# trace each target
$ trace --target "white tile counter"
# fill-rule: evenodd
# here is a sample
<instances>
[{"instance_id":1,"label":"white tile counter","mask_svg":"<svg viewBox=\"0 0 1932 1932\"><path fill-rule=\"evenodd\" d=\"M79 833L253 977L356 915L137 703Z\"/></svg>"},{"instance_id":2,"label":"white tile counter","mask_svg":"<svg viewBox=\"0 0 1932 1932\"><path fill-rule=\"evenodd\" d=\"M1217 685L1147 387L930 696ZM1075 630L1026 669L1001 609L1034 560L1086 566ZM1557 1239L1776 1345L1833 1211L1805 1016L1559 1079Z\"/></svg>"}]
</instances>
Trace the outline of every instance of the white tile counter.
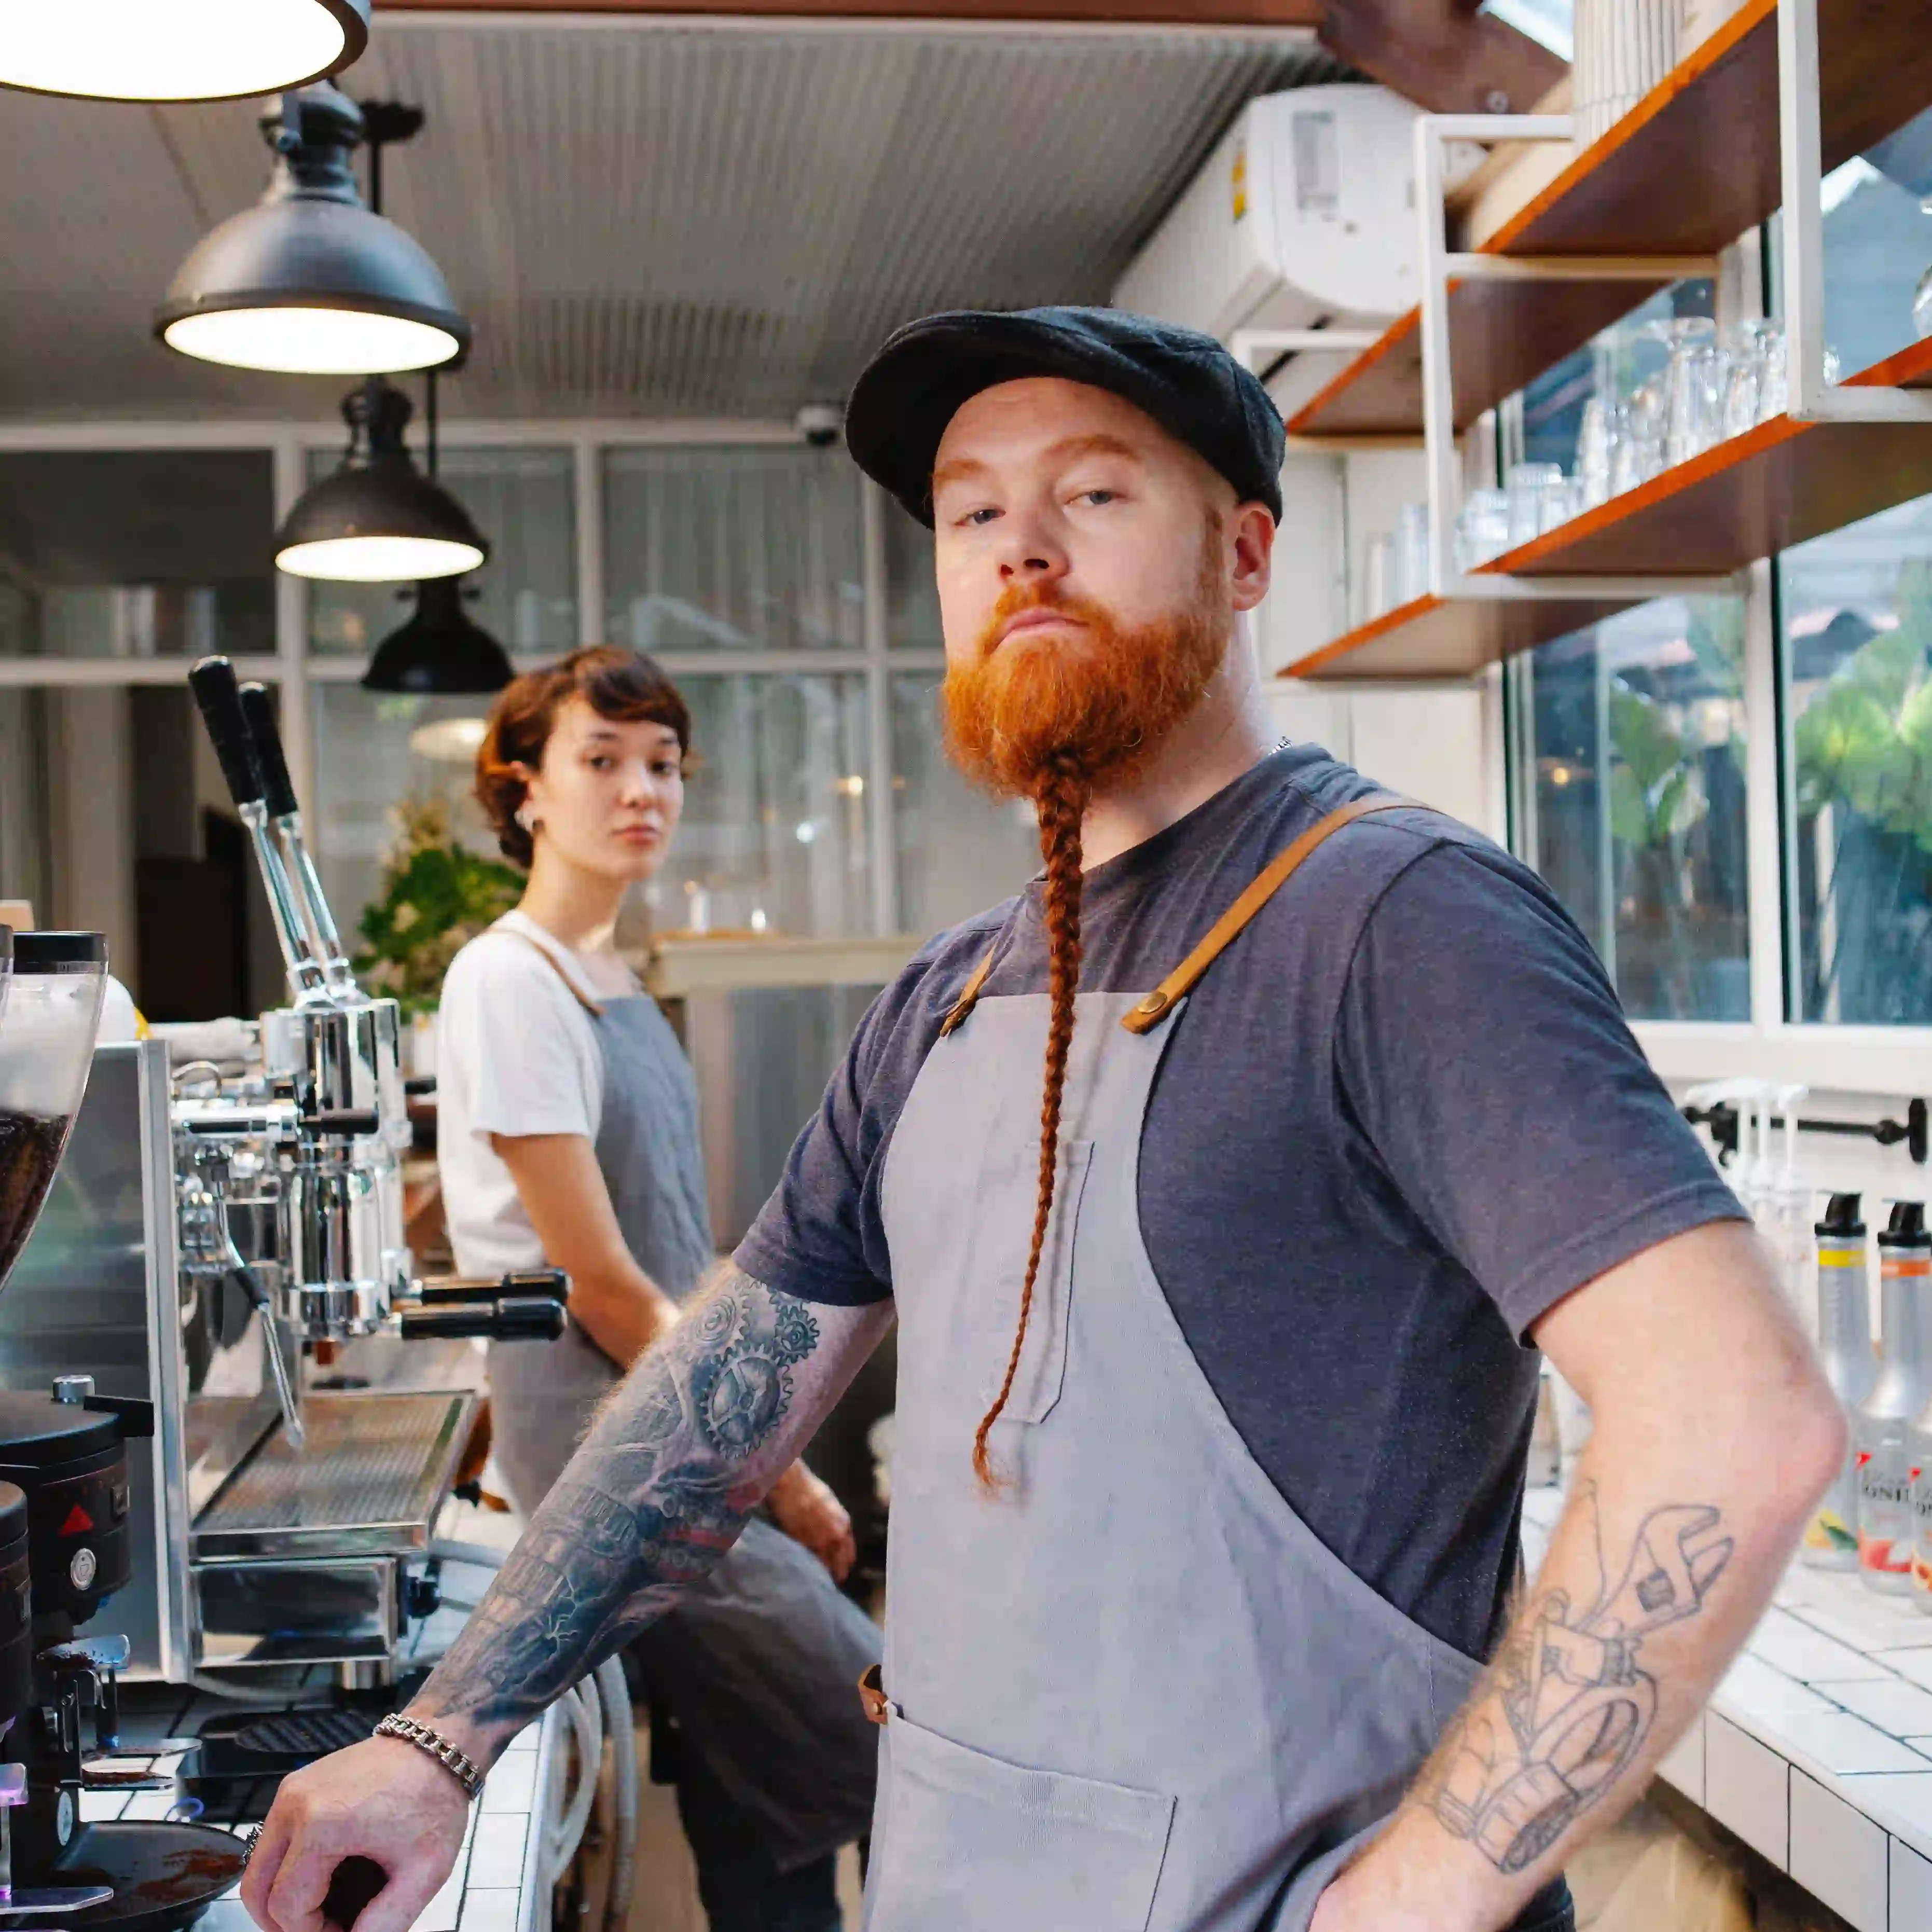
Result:
<instances>
[{"instance_id":1,"label":"white tile counter","mask_svg":"<svg viewBox=\"0 0 1932 1932\"><path fill-rule=\"evenodd\" d=\"M1852 1574L1792 1568L1765 1616L1696 1724L1660 1766L1658 1775L1862 1932L1932 1932L1932 1619L1909 1599L1878 1595ZM1563 1502L1556 1490L1531 1491L1525 1504L1525 1558L1533 1574Z\"/></svg>"},{"instance_id":2,"label":"white tile counter","mask_svg":"<svg viewBox=\"0 0 1932 1932\"><path fill-rule=\"evenodd\" d=\"M481 1799L472 1807L464 1844L448 1881L416 1922L412 1932L544 1932L549 1922L549 1894L558 1874L546 1868L545 1827L554 1826L565 1720L554 1707L539 1722L520 1733L489 1774ZM176 1801L173 1791L123 1795L92 1794L82 1797L82 1814L85 1821L164 1817ZM252 1922L235 1892L215 1900L198 1924L208 1932L254 1932ZM154 1770L166 1774L181 1761L177 1757L155 1760ZM221 1706L211 1702L197 1707L197 1718ZM124 1727L131 1738L139 1732L131 1721Z\"/></svg>"}]
</instances>

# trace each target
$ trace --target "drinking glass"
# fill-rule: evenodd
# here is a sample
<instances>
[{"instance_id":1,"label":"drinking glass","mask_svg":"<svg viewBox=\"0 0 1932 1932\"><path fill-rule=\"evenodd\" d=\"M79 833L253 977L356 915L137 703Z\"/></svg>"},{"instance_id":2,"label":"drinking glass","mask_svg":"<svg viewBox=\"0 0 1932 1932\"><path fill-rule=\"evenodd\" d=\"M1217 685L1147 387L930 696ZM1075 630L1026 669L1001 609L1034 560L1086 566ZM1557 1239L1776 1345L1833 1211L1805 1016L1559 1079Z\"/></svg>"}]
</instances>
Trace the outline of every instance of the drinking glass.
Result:
<instances>
[{"instance_id":1,"label":"drinking glass","mask_svg":"<svg viewBox=\"0 0 1932 1932\"><path fill-rule=\"evenodd\" d=\"M1782 327L1772 322L1759 325L1763 329L1764 361L1760 379L1757 421L1762 424L1786 414L1789 404L1788 358L1786 340Z\"/></svg>"},{"instance_id":2,"label":"drinking glass","mask_svg":"<svg viewBox=\"0 0 1932 1932\"><path fill-rule=\"evenodd\" d=\"M1391 596L1393 604L1399 604L1429 594L1430 586L1430 539L1428 504L1425 502L1412 502L1401 506L1394 534Z\"/></svg>"},{"instance_id":3,"label":"drinking glass","mask_svg":"<svg viewBox=\"0 0 1932 1932\"><path fill-rule=\"evenodd\" d=\"M1384 615L1394 606L1393 587L1394 543L1390 536L1378 536L1368 544L1365 558L1363 621L1370 622Z\"/></svg>"},{"instance_id":4,"label":"drinking glass","mask_svg":"<svg viewBox=\"0 0 1932 1932\"><path fill-rule=\"evenodd\" d=\"M1607 397L1592 396L1585 405L1580 427L1576 478L1580 508L1588 508L1604 503L1613 493L1612 481L1618 426L1615 404Z\"/></svg>"},{"instance_id":5,"label":"drinking glass","mask_svg":"<svg viewBox=\"0 0 1932 1932\"><path fill-rule=\"evenodd\" d=\"M1457 519L1456 562L1460 570L1466 572L1499 554L1510 546L1510 502L1506 492L1500 488L1480 488L1468 491Z\"/></svg>"},{"instance_id":6,"label":"drinking glass","mask_svg":"<svg viewBox=\"0 0 1932 1932\"><path fill-rule=\"evenodd\" d=\"M1504 478L1508 508L1508 542L1512 549L1531 541L1560 520L1560 514L1552 518L1550 497L1564 482L1561 466L1551 463L1526 462L1513 465Z\"/></svg>"},{"instance_id":7,"label":"drinking glass","mask_svg":"<svg viewBox=\"0 0 1932 1932\"><path fill-rule=\"evenodd\" d=\"M1780 334L1775 322L1760 320L1745 322L1739 327L1730 355L1725 382L1721 419L1722 434L1726 440L1744 434L1762 420L1761 404L1771 344Z\"/></svg>"},{"instance_id":8,"label":"drinking glass","mask_svg":"<svg viewBox=\"0 0 1932 1932\"><path fill-rule=\"evenodd\" d=\"M1665 466L1665 397L1664 380L1660 375L1643 383L1620 407L1613 450L1612 494L1619 494L1636 488L1661 472Z\"/></svg>"},{"instance_id":9,"label":"drinking glass","mask_svg":"<svg viewBox=\"0 0 1932 1932\"><path fill-rule=\"evenodd\" d=\"M1929 266L1916 284L1912 308L1912 318L1916 338L1922 340L1932 338L1932 266ZM1932 216L1932 196L1921 202L1922 212Z\"/></svg>"}]
</instances>

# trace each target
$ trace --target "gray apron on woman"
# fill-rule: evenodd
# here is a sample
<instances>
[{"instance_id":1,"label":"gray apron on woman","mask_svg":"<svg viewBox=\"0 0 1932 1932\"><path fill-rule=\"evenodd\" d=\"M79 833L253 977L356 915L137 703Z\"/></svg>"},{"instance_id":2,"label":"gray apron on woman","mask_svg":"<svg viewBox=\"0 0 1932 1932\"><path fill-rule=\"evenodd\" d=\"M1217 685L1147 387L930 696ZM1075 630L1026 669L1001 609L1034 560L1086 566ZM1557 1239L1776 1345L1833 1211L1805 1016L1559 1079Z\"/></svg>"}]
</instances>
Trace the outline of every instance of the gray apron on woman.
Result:
<instances>
[{"instance_id":1,"label":"gray apron on woman","mask_svg":"<svg viewBox=\"0 0 1932 1932\"><path fill-rule=\"evenodd\" d=\"M901 1331L879 1797L865 1924L881 1932L1305 1932L1317 1898L1345 1858L1384 1821L1478 1675L1478 1664L1425 1631L1356 1576L1297 1516L1238 1435L1189 1347L1150 1263L1138 1223L1137 1179L1149 1094L1197 968L1193 958L1154 995L1082 994L1066 1087L1056 1199L1016 1384L989 1447L1006 1487L982 1493L970 1462L975 1428L999 1387L1013 1336L1035 1203L1046 997L978 997L990 952L922 1068L892 1136L881 1193ZM1229 1078L1267 1079L1266 1067L1238 1067Z\"/></svg>"},{"instance_id":2,"label":"gray apron on woman","mask_svg":"<svg viewBox=\"0 0 1932 1932\"><path fill-rule=\"evenodd\" d=\"M710 1576L632 1645L655 1711L670 1715L726 1792L758 1821L777 1868L791 1870L862 1836L869 1826L875 1784L874 1740L852 1690L856 1678L880 1656L877 1627L837 1590L818 1559L759 1516ZM639 1265L674 1301L689 1294L713 1258L699 1136L696 1084L686 1055L656 1001L644 993L591 1003L544 947L526 939L549 958L590 1017L604 1066L603 1099L594 1150L627 1246ZM495 1457L520 1508L529 1514L559 1477L620 1371L574 1322L554 1343L494 1344L488 1352Z\"/></svg>"}]
</instances>

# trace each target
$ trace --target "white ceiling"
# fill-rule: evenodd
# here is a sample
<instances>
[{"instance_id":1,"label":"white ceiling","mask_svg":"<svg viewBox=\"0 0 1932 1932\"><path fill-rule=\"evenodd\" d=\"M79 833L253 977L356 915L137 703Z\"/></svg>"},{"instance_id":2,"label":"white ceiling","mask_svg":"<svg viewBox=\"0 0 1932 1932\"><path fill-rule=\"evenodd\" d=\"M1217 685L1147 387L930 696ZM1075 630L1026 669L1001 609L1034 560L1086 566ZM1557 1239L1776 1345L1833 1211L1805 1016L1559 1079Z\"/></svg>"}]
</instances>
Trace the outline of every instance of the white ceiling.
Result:
<instances>
[{"instance_id":1,"label":"white ceiling","mask_svg":"<svg viewBox=\"0 0 1932 1932\"><path fill-rule=\"evenodd\" d=\"M1334 74L1327 56L1296 34L710 22L671 20L378 14L370 52L343 80L352 95L417 102L430 116L423 136L385 156L386 211L430 248L477 329L470 366L442 386L446 412L470 416L788 417L800 402L841 396L870 347L898 322L937 308L1103 299L1119 271L1246 98ZM253 103L150 108L0 92L0 418L328 416L342 382L218 370L159 348L150 336L152 310L199 233L259 195L267 175Z\"/></svg>"}]
</instances>

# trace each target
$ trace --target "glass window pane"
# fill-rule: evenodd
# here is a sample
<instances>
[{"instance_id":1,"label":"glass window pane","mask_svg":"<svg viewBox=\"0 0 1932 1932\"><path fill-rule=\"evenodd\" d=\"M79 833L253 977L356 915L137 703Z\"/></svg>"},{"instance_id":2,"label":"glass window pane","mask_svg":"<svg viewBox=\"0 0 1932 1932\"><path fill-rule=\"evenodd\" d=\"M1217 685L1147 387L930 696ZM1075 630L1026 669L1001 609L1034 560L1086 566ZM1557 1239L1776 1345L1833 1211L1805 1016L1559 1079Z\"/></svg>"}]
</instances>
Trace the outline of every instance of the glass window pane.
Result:
<instances>
[{"instance_id":1,"label":"glass window pane","mask_svg":"<svg viewBox=\"0 0 1932 1932\"><path fill-rule=\"evenodd\" d=\"M568 448L444 448L439 453L438 480L460 500L490 545L490 560L465 580L470 616L510 652L566 651L578 644L574 455ZM337 583L317 580L309 586L309 631L312 649L319 652L365 656L411 614L413 586ZM312 482L334 472L340 453L332 449L311 451L308 469Z\"/></svg>"},{"instance_id":2,"label":"glass window pane","mask_svg":"<svg viewBox=\"0 0 1932 1932\"><path fill-rule=\"evenodd\" d=\"M102 658L272 653L275 648L272 458L267 451L20 452L0 454L0 656Z\"/></svg>"},{"instance_id":3,"label":"glass window pane","mask_svg":"<svg viewBox=\"0 0 1932 1932\"><path fill-rule=\"evenodd\" d=\"M371 693L357 685L328 683L311 686L316 754L316 805L311 816L320 871L346 947L354 954L365 946L363 921L370 907L384 897L384 863L410 828L419 841L498 858L496 844L471 794L474 758L488 700L475 698L430 698ZM418 958L444 965L461 943L515 898L515 890L505 900L483 880L465 874L405 920L427 922ZM407 992L411 987L388 984L385 990Z\"/></svg>"},{"instance_id":4,"label":"glass window pane","mask_svg":"<svg viewBox=\"0 0 1932 1932\"><path fill-rule=\"evenodd\" d=\"M965 782L944 753L938 702L939 674L901 674L891 680L896 829L901 925L905 931L926 935L958 922L1019 891L1040 866L1036 821L1030 802L996 802Z\"/></svg>"},{"instance_id":5,"label":"glass window pane","mask_svg":"<svg viewBox=\"0 0 1932 1932\"><path fill-rule=\"evenodd\" d=\"M653 653L726 649L862 648L865 640L860 472L841 450L780 447L614 448L604 453L606 638Z\"/></svg>"},{"instance_id":6,"label":"glass window pane","mask_svg":"<svg viewBox=\"0 0 1932 1932\"><path fill-rule=\"evenodd\" d=\"M934 574L933 534L905 512L894 499L884 496L888 643L896 647L934 650L943 648L944 639Z\"/></svg>"},{"instance_id":7,"label":"glass window pane","mask_svg":"<svg viewBox=\"0 0 1932 1932\"><path fill-rule=\"evenodd\" d=\"M1796 967L1791 1006L1798 1020L1863 1024L1932 1024L1932 499L1921 499L1786 553L1778 566L1790 767L1785 790L1794 833L1786 849L1787 891L1795 911Z\"/></svg>"},{"instance_id":8,"label":"glass window pane","mask_svg":"<svg viewBox=\"0 0 1932 1932\"><path fill-rule=\"evenodd\" d=\"M1915 338L1914 292L1932 262L1932 217L1924 212L1932 188L1932 110L1928 110L1885 141L1834 171L1822 184L1825 340L1849 375L1908 346ZM1773 218L1771 290L1774 313L1782 313L1781 221Z\"/></svg>"},{"instance_id":9,"label":"glass window pane","mask_svg":"<svg viewBox=\"0 0 1932 1932\"><path fill-rule=\"evenodd\" d=\"M868 700L863 678L801 674L681 676L678 685L692 712L696 768L687 784L683 818L663 872L645 896L657 929L764 930L809 937L845 937L873 931L868 814Z\"/></svg>"},{"instance_id":10,"label":"glass window pane","mask_svg":"<svg viewBox=\"0 0 1932 1932\"><path fill-rule=\"evenodd\" d=\"M1532 655L1527 676L1534 770L1524 790L1527 855L1602 954L1626 1010L1634 1019L1749 1019L1742 602L1714 597L1655 602L1543 647Z\"/></svg>"},{"instance_id":11,"label":"glass window pane","mask_svg":"<svg viewBox=\"0 0 1932 1932\"><path fill-rule=\"evenodd\" d=\"M32 688L0 688L0 899L25 900L32 905L36 919L44 923L52 920L52 860L50 847L46 693ZM3 626L8 600L4 586L0 586L0 626Z\"/></svg>"}]
</instances>

